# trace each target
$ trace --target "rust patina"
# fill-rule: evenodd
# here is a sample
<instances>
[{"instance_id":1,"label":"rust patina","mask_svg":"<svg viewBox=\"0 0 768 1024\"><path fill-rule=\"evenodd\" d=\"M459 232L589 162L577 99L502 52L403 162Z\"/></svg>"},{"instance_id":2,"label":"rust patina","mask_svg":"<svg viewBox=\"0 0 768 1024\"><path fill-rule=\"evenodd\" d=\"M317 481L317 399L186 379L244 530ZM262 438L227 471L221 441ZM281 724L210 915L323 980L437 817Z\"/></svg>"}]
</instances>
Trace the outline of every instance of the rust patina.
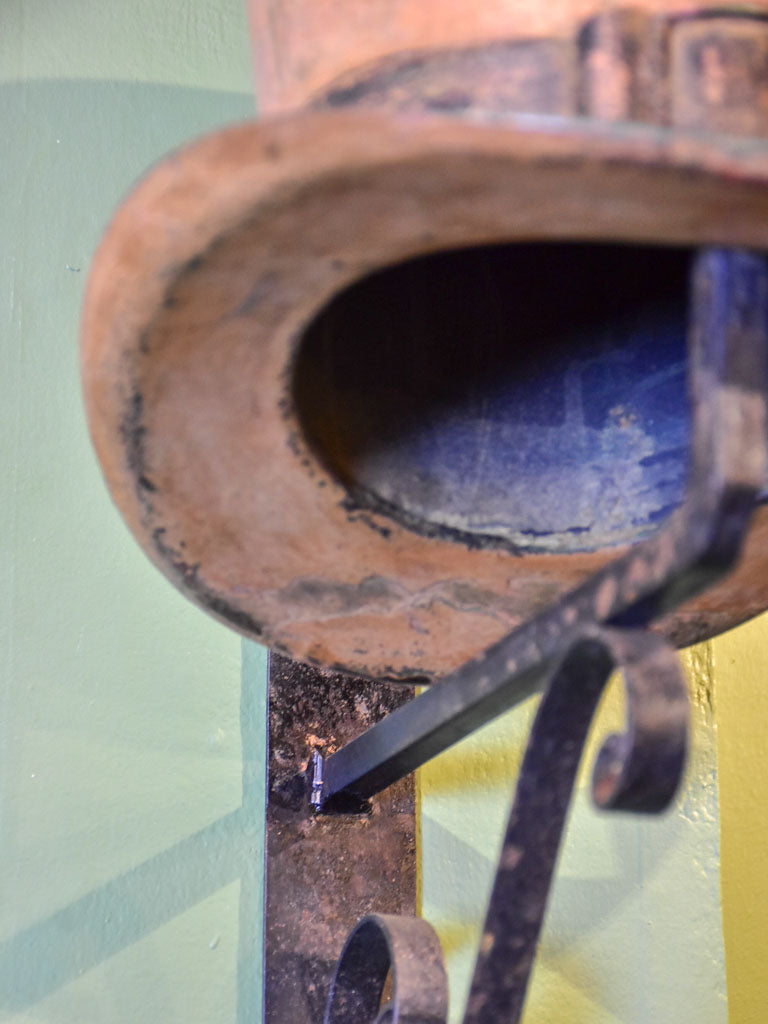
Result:
<instances>
[{"instance_id":1,"label":"rust patina","mask_svg":"<svg viewBox=\"0 0 768 1024\"><path fill-rule=\"evenodd\" d=\"M593 487L585 471L558 492L557 479L514 491L518 463L484 507L449 476L409 483L419 466L411 433L396 435L386 452L375 448L377 424L404 411L370 359L350 376L329 373L322 353L381 351L388 328L402 337L404 309L369 302L375 291L355 294L372 327L338 307L355 283L418 258L491 246L575 246L577 262L591 246L689 248L712 243L765 249L768 234L768 29L760 11L723 13L658 2L608 10L593 3L416 4L286 3L252 8L262 120L215 133L171 156L142 181L118 211L93 262L83 317L83 376L91 431L112 497L150 559L190 598L234 629L295 657L371 676L427 680L454 669L561 596L650 529L667 506L663 495L632 518L648 490L642 477L618 519L609 509L594 528L576 514ZM729 579L665 621L665 633L679 645L712 635L768 607L768 510L758 509L741 566ZM657 454L633 409L616 402L596 443L601 452L622 452L631 474L632 437L647 468ZM440 317L416 301L406 346L396 349L403 383L429 380L429 368L414 369L420 342ZM464 362L476 360L493 302L467 278L467 300L477 312L478 332L466 340ZM510 319L510 344L548 365L554 349L516 329ZM416 404L436 423L446 409L422 388ZM482 429L482 396L466 416L476 436ZM537 512L553 516L542 538L530 525ZM551 305L561 301L562 275L553 282ZM471 456L472 482L486 483ZM361 383L357 397L344 393L348 381ZM415 421L421 440L428 436L423 417Z\"/></svg>"}]
</instances>

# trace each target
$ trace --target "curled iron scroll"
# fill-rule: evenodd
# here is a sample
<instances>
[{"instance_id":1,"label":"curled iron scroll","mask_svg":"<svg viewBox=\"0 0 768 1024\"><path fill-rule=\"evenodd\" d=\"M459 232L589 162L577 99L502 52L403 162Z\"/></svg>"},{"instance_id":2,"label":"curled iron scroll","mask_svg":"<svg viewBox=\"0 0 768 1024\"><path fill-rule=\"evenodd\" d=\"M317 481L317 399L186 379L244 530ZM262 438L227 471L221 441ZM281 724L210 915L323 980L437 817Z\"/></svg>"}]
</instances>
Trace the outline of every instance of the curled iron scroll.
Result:
<instances>
[{"instance_id":1,"label":"curled iron scroll","mask_svg":"<svg viewBox=\"0 0 768 1024\"><path fill-rule=\"evenodd\" d=\"M540 704L525 753L488 909L464 1024L513 1024L520 1019L575 779L594 712L614 668L622 667L627 699L627 731L609 736L598 753L593 779L593 797L600 808L641 812L660 812L672 801L684 770L687 741L688 704L685 680L676 652L661 638L646 631L595 628L576 640L556 670Z\"/></svg>"},{"instance_id":2,"label":"curled iron scroll","mask_svg":"<svg viewBox=\"0 0 768 1024\"><path fill-rule=\"evenodd\" d=\"M434 931L428 923L418 918L383 915L369 915L360 921L348 938L338 962L331 986L324 1024L445 1024L448 1004L447 982L440 943ZM380 1005L389 979L391 991L385 1005Z\"/></svg>"},{"instance_id":3,"label":"curled iron scroll","mask_svg":"<svg viewBox=\"0 0 768 1024\"><path fill-rule=\"evenodd\" d=\"M556 670L540 704L526 750L509 819L464 1020L466 1024L513 1024L520 1019L575 780L590 726L602 693L615 667L622 668L627 700L626 732L608 736L598 753L593 776L593 796L599 808L651 813L664 810L673 799L684 770L687 741L688 705L686 684L677 654L663 639L647 631L593 627L576 639ZM333 979L324 1024L445 1024L447 1017L447 988L439 940L428 923L415 918L370 915L362 920L348 937ZM388 975L392 981L392 1000L381 1006Z\"/></svg>"}]
</instances>

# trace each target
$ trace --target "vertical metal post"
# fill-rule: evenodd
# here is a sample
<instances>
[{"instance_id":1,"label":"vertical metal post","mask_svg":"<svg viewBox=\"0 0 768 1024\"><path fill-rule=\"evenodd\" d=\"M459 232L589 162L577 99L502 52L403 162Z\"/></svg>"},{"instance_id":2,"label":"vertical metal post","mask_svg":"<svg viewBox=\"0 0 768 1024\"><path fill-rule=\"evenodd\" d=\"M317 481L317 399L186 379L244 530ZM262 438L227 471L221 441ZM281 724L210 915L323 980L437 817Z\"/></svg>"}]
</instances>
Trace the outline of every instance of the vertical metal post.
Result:
<instances>
[{"instance_id":1,"label":"vertical metal post","mask_svg":"<svg viewBox=\"0 0 768 1024\"><path fill-rule=\"evenodd\" d=\"M331 752L413 697L412 688L319 671L274 654L269 657L269 781L266 829L265 956L265 1024L315 1024L322 1019L331 977L348 933L360 918L372 912L411 916L416 910L415 804L413 778L402 780L355 813L317 816L312 810L306 783L301 777L315 750Z\"/></svg>"}]
</instances>

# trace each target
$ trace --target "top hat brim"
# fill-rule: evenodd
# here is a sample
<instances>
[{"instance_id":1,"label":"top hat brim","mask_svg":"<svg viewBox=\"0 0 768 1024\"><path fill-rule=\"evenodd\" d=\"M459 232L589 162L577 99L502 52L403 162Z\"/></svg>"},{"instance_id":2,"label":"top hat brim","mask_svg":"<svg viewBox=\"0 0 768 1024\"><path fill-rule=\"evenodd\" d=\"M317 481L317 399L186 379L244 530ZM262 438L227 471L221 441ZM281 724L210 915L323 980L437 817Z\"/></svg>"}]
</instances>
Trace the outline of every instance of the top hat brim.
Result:
<instances>
[{"instance_id":1,"label":"top hat brim","mask_svg":"<svg viewBox=\"0 0 768 1024\"><path fill-rule=\"evenodd\" d=\"M430 679L456 667L575 585L622 550L614 544L560 553L467 543L440 531L416 530L381 508L362 508L308 440L297 412L293 384L295 360L305 328L335 294L373 271L437 251L508 242L612 242L674 246L724 245L768 248L768 141L709 137L667 129L545 117L391 116L383 112L305 112L219 131L168 157L142 180L117 212L91 268L82 322L82 373L91 432L112 497L148 556L187 596L228 625L293 656L376 677ZM679 644L706 638L768 606L768 514L758 508L742 564L732 577L661 624Z\"/></svg>"}]
</instances>

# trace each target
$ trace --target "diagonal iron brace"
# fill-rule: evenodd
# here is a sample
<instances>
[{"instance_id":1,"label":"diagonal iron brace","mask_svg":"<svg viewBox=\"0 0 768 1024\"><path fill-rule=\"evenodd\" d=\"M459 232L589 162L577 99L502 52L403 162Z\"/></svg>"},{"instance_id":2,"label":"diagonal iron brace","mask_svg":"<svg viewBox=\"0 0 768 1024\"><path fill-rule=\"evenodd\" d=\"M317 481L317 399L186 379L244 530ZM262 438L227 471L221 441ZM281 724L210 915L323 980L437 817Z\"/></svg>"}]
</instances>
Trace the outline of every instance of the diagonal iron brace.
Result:
<instances>
[{"instance_id":1,"label":"diagonal iron brace","mask_svg":"<svg viewBox=\"0 0 768 1024\"><path fill-rule=\"evenodd\" d=\"M554 668L585 630L596 624L644 627L720 579L735 563L759 493L766 480L766 332L768 321L768 277L763 256L744 251L709 249L698 253L693 268L689 331L692 444L686 499L660 532L598 572L551 609L527 623L323 761L315 760L323 782L314 788L314 806L327 811L365 801L506 710L544 687Z\"/></svg>"}]
</instances>

